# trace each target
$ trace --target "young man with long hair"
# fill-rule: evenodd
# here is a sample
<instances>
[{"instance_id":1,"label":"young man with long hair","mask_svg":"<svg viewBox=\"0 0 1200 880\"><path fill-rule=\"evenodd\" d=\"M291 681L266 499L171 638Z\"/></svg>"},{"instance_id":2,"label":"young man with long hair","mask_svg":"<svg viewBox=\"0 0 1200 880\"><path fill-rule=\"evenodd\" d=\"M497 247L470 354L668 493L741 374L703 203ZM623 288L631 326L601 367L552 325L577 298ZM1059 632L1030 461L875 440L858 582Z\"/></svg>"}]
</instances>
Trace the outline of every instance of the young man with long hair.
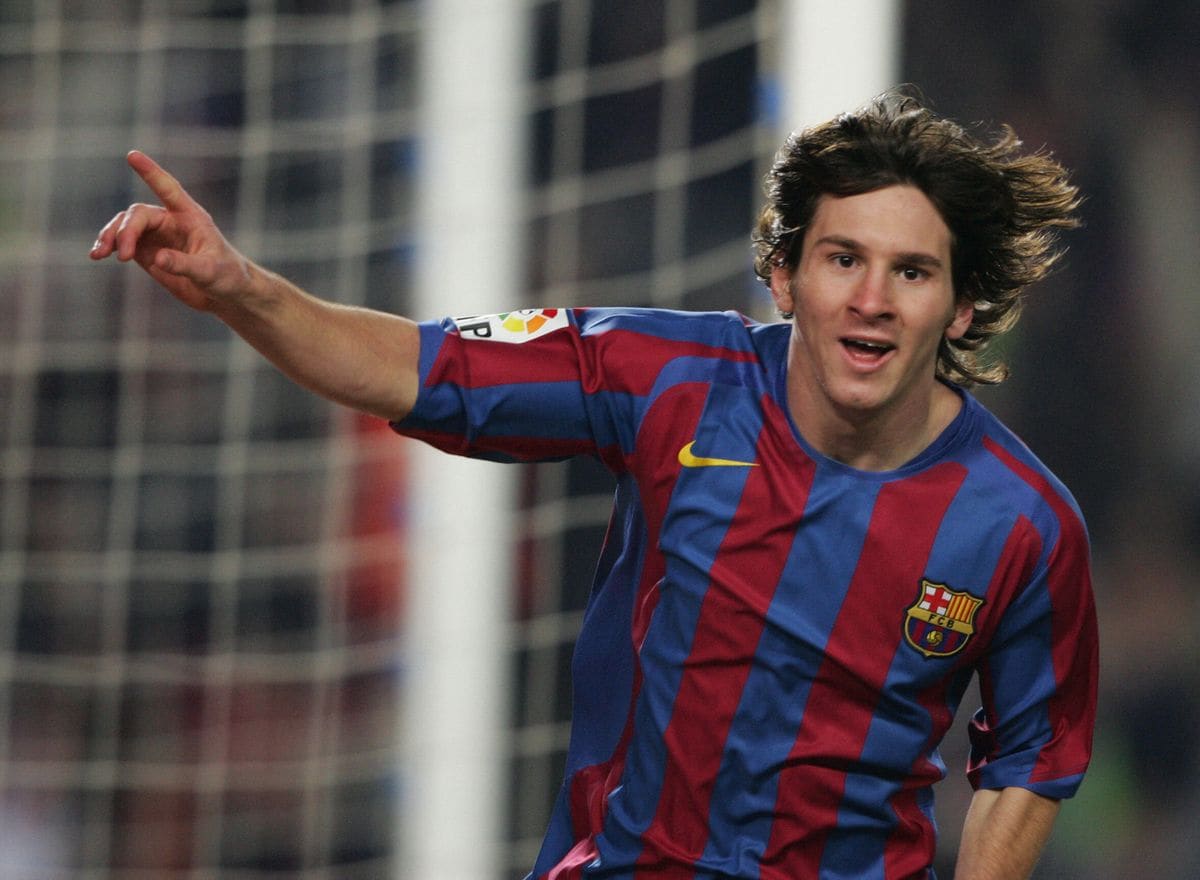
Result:
<instances>
[{"instance_id":1,"label":"young man with long hair","mask_svg":"<svg viewBox=\"0 0 1200 880\"><path fill-rule=\"evenodd\" d=\"M102 229L91 256L134 260L182 302L223 319L295 381L325 397L390 420L397 431L455 453L514 462L595 455L617 481L613 518L576 648L573 727L564 783L531 878L932 878L936 844L932 786L946 774L937 749L973 677L983 703L972 719L969 777L976 791L964 823L958 880L1028 877L1049 834L1061 799L1073 795L1089 762L1097 683L1096 625L1085 526L1071 496L1029 450L967 391L969 385L1001 379L1002 365L986 360L986 344L1015 321L1025 287L1044 276L1058 256L1055 231L1073 225L1078 198L1063 169L1045 153L1023 154L1011 130L990 143L935 115L916 97L896 91L787 140L767 180L768 201L755 234L756 266L785 322L761 324L734 313L691 314L647 309L543 309L423 323L319 300L240 255L174 179L142 153L128 159L162 204L129 206Z\"/></svg>"}]
</instances>

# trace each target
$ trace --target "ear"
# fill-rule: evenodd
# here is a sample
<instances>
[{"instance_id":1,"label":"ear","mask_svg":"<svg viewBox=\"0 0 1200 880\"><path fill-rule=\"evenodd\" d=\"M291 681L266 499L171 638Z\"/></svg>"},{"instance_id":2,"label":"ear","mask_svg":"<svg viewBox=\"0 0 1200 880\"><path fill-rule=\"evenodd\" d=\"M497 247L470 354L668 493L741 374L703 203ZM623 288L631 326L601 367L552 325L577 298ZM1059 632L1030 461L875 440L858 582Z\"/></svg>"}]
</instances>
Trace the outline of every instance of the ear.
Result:
<instances>
[{"instance_id":1,"label":"ear","mask_svg":"<svg viewBox=\"0 0 1200 880\"><path fill-rule=\"evenodd\" d=\"M777 310L784 314L790 314L794 312L794 296L792 283L793 271L786 263L778 262L774 264L770 278L770 288L773 300Z\"/></svg>"},{"instance_id":2,"label":"ear","mask_svg":"<svg viewBox=\"0 0 1200 880\"><path fill-rule=\"evenodd\" d=\"M956 340L962 337L969 328L973 320L974 314L974 303L965 299L958 299L953 314L944 334L945 338L952 340Z\"/></svg>"}]
</instances>

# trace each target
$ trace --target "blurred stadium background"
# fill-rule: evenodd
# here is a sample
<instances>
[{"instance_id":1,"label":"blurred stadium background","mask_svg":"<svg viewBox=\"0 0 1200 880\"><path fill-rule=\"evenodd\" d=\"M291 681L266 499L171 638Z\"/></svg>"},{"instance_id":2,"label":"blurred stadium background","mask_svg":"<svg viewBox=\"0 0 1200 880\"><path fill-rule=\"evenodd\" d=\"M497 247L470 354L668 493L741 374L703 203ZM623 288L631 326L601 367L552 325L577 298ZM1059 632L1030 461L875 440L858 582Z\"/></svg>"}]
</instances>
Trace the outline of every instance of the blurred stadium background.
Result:
<instances>
[{"instance_id":1,"label":"blurred stadium background","mask_svg":"<svg viewBox=\"0 0 1200 880\"><path fill-rule=\"evenodd\" d=\"M793 118L797 58L810 64L803 86L828 90L882 61L862 39L890 26L894 79L918 84L942 112L966 122L1011 123L1031 146L1049 145L1075 173L1089 200L1064 271L1038 291L1009 346L1015 377L983 395L1075 490L1093 531L1103 640L1103 689L1096 762L1080 796L1065 809L1039 878L1200 877L1193 825L1200 808L1200 579L1200 384L1194 355L1200 332L1200 6L1185 0L1038 0L835 4L867 17L793 43L794 5L768 0L519 0L508 3L397 0L6 0L0 6L0 768L0 878L519 878L532 860L557 784L567 736L568 658L608 513L608 482L594 462L516 469L475 498L431 471L427 458L380 426L296 391L210 318L185 311L129 267L89 265L86 255L98 226L131 201L148 198L121 158L138 145L171 167L241 248L324 297L422 316L534 305L641 304L737 309L769 319L769 303L751 275L748 239L766 163ZM500 180L482 218L449 217L427 174ZM952 774L940 791L945 876L949 877L965 789L961 729L943 749ZM474 114L432 55L498 89L500 114ZM509 49L493 73L473 47L500 8ZM450 608L430 635L427 571L454 572ZM429 506L447 504L458 534L413 537ZM435 102L463 115L455 168L430 148L455 135ZM513 253L495 286L472 236ZM432 690L413 675L434 660L447 670ZM490 503L504 523L490 528L465 517ZM508 238L487 240L502 209ZM430 847L431 819L452 852ZM504 540L484 556L489 531Z\"/></svg>"}]
</instances>

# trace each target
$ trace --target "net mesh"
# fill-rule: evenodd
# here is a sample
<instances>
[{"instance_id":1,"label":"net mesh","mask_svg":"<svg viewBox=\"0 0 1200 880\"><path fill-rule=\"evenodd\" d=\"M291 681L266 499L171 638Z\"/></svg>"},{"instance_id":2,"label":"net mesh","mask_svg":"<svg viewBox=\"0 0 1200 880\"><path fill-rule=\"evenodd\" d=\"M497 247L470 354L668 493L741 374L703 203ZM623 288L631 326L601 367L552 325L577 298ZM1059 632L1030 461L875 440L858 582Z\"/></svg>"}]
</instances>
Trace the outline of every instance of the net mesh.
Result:
<instances>
[{"instance_id":1,"label":"net mesh","mask_svg":"<svg viewBox=\"0 0 1200 880\"><path fill-rule=\"evenodd\" d=\"M416 2L236 0L28 0L0 5L0 397L4 409L0 583L0 878L42 872L79 877L402 877L395 828L403 806L398 743L402 658L403 448L375 421L359 419L294 388L216 322L183 309L129 267L91 265L84 256L99 222L147 193L121 163L134 144L165 162L244 251L324 297L404 313L410 298L420 16ZM553 0L529 3L528 303L732 308L761 316L768 302L751 271L748 243L761 174L777 140L769 124L772 4L741 0ZM513 626L513 752L506 874L520 878L531 864L560 780L568 732L570 654L610 506L611 483L594 462L523 469L517 613Z\"/></svg>"},{"instance_id":2,"label":"net mesh","mask_svg":"<svg viewBox=\"0 0 1200 880\"><path fill-rule=\"evenodd\" d=\"M769 296L753 274L749 238L760 196L759 181L778 142L770 112L773 4L731 0L719 2L620 0L562 0L533 6L528 254L530 305L638 305L693 309L732 309L769 318ZM515 674L510 876L519 878L534 860L561 779L569 735L571 653L611 508L612 479L596 462L585 459L527 469L523 485L518 610L513 637Z\"/></svg>"},{"instance_id":3,"label":"net mesh","mask_svg":"<svg viewBox=\"0 0 1200 880\"><path fill-rule=\"evenodd\" d=\"M416 14L407 2L39 2L0 6L0 221L0 397L4 410L0 656L0 876L59 876L387 876L396 862L399 575L403 465L398 444L377 427L294 389L216 322L182 308L129 267L89 265L85 254L99 224L123 204L151 197L121 162L133 144L166 162L244 250L308 288L344 301L403 311L408 291Z\"/></svg>"}]
</instances>

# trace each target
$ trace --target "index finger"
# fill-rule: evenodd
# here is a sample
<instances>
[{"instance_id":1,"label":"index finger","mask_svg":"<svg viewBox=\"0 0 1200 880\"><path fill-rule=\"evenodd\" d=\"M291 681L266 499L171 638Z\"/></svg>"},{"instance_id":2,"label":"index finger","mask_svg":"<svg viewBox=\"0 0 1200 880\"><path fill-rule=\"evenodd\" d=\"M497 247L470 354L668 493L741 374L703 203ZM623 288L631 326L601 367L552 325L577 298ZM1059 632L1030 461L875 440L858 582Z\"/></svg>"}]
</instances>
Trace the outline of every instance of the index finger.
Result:
<instances>
[{"instance_id":1,"label":"index finger","mask_svg":"<svg viewBox=\"0 0 1200 880\"><path fill-rule=\"evenodd\" d=\"M130 166L152 190L166 208L171 209L195 208L197 205L178 181L147 155L137 150L132 150L127 155L127 161Z\"/></svg>"}]
</instances>

